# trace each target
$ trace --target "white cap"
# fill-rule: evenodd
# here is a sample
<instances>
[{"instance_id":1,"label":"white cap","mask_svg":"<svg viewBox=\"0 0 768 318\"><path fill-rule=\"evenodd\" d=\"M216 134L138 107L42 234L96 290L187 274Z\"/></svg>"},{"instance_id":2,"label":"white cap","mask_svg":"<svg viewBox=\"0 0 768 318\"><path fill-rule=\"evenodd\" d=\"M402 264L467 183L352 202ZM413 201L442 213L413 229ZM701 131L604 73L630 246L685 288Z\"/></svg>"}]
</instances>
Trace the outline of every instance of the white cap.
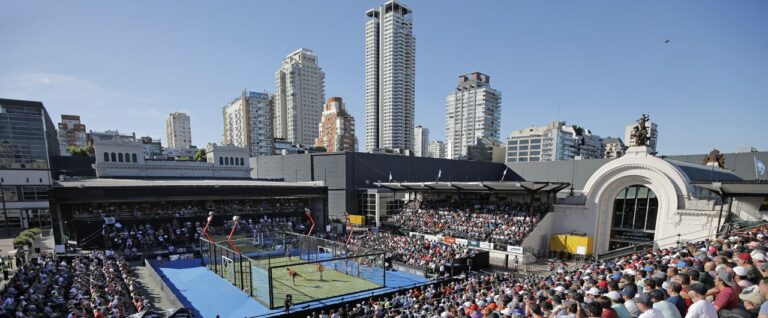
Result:
<instances>
[{"instance_id":1,"label":"white cap","mask_svg":"<svg viewBox=\"0 0 768 318\"><path fill-rule=\"evenodd\" d=\"M752 258L755 260L761 261L765 261L766 259L766 258L765 254L759 252L754 254L753 253Z\"/></svg>"},{"instance_id":2,"label":"white cap","mask_svg":"<svg viewBox=\"0 0 768 318\"><path fill-rule=\"evenodd\" d=\"M613 300L618 300L622 298L621 294L617 291L612 291L604 295Z\"/></svg>"},{"instance_id":3,"label":"white cap","mask_svg":"<svg viewBox=\"0 0 768 318\"><path fill-rule=\"evenodd\" d=\"M748 271L745 267L741 266L735 266L737 267L733 268L734 273L739 276L746 276Z\"/></svg>"},{"instance_id":4,"label":"white cap","mask_svg":"<svg viewBox=\"0 0 768 318\"><path fill-rule=\"evenodd\" d=\"M587 291L587 294L591 294L595 296L599 296L600 294L600 290L594 286Z\"/></svg>"}]
</instances>

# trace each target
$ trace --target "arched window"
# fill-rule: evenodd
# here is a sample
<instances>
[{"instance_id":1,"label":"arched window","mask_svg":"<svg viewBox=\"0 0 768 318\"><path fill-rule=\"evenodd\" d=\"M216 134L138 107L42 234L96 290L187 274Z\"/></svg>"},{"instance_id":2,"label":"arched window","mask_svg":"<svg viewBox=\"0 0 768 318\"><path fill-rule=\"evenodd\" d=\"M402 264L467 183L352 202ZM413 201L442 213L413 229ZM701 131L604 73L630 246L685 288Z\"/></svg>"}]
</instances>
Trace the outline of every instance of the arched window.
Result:
<instances>
[{"instance_id":1,"label":"arched window","mask_svg":"<svg viewBox=\"0 0 768 318\"><path fill-rule=\"evenodd\" d=\"M223 157L219 157L219 161L220 165L224 165L224 159Z\"/></svg>"},{"instance_id":2,"label":"arched window","mask_svg":"<svg viewBox=\"0 0 768 318\"><path fill-rule=\"evenodd\" d=\"M224 161L225 165L229 165L229 157L225 157L224 159L225 159Z\"/></svg>"},{"instance_id":3,"label":"arched window","mask_svg":"<svg viewBox=\"0 0 768 318\"><path fill-rule=\"evenodd\" d=\"M243 166L244 164L244 158L241 157L240 160L240 166Z\"/></svg>"},{"instance_id":4,"label":"arched window","mask_svg":"<svg viewBox=\"0 0 768 318\"><path fill-rule=\"evenodd\" d=\"M137 156L134 152L131 157L132 157L132 162L136 163L137 161Z\"/></svg>"},{"instance_id":5,"label":"arched window","mask_svg":"<svg viewBox=\"0 0 768 318\"><path fill-rule=\"evenodd\" d=\"M230 159L230 165L235 165L235 162L233 157L229 157Z\"/></svg>"},{"instance_id":6,"label":"arched window","mask_svg":"<svg viewBox=\"0 0 768 318\"><path fill-rule=\"evenodd\" d=\"M124 161L123 157L123 153L118 153L118 162L122 162Z\"/></svg>"},{"instance_id":7,"label":"arched window","mask_svg":"<svg viewBox=\"0 0 768 318\"><path fill-rule=\"evenodd\" d=\"M109 162L110 161L109 158L109 154L108 152L104 152L104 160L105 162Z\"/></svg>"},{"instance_id":8,"label":"arched window","mask_svg":"<svg viewBox=\"0 0 768 318\"><path fill-rule=\"evenodd\" d=\"M117 162L117 158L116 153L112 152L111 155L111 162Z\"/></svg>"},{"instance_id":9,"label":"arched window","mask_svg":"<svg viewBox=\"0 0 768 318\"><path fill-rule=\"evenodd\" d=\"M125 162L131 162L130 158L130 154L129 153L125 153Z\"/></svg>"},{"instance_id":10,"label":"arched window","mask_svg":"<svg viewBox=\"0 0 768 318\"><path fill-rule=\"evenodd\" d=\"M614 203L612 224L614 228L630 229L648 231L654 231L656 225L658 210L658 199L652 190L642 185L633 185L621 190L617 196Z\"/></svg>"}]
</instances>

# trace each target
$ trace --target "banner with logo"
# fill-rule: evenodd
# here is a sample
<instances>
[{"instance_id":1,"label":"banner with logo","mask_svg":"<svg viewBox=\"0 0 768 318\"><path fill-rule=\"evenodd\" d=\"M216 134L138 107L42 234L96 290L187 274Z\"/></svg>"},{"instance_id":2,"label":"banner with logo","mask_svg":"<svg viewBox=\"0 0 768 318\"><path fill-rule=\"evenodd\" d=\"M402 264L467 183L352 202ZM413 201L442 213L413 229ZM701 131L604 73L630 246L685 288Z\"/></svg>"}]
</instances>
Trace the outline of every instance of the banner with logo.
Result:
<instances>
[{"instance_id":1,"label":"banner with logo","mask_svg":"<svg viewBox=\"0 0 768 318\"><path fill-rule=\"evenodd\" d=\"M455 239L456 243L456 244L466 246L468 242L469 241L465 239L461 239L457 238Z\"/></svg>"},{"instance_id":2,"label":"banner with logo","mask_svg":"<svg viewBox=\"0 0 768 318\"><path fill-rule=\"evenodd\" d=\"M480 242L476 241L469 240L467 243L468 246L473 247L478 247L479 249L480 245Z\"/></svg>"},{"instance_id":3,"label":"banner with logo","mask_svg":"<svg viewBox=\"0 0 768 318\"><path fill-rule=\"evenodd\" d=\"M493 249L494 245L493 243L485 242L480 242L480 248L485 249Z\"/></svg>"},{"instance_id":4,"label":"banner with logo","mask_svg":"<svg viewBox=\"0 0 768 318\"><path fill-rule=\"evenodd\" d=\"M452 237L444 237L443 240L445 243L452 244L456 244L456 239Z\"/></svg>"},{"instance_id":5,"label":"banner with logo","mask_svg":"<svg viewBox=\"0 0 768 318\"><path fill-rule=\"evenodd\" d=\"M509 245L508 247L507 245L507 251L511 253L519 254L523 254L523 248L519 246L513 246Z\"/></svg>"}]
</instances>

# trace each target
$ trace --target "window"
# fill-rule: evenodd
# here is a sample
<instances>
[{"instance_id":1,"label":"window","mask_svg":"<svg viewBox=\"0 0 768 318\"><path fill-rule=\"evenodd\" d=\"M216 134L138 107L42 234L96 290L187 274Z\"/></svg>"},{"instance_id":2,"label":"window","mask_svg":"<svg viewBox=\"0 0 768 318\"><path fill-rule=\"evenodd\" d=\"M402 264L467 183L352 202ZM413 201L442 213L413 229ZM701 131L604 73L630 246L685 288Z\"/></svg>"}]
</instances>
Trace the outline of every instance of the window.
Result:
<instances>
[{"instance_id":1,"label":"window","mask_svg":"<svg viewBox=\"0 0 768 318\"><path fill-rule=\"evenodd\" d=\"M23 200L29 201L48 200L48 187L32 186L27 187L22 187Z\"/></svg>"},{"instance_id":2,"label":"window","mask_svg":"<svg viewBox=\"0 0 768 318\"><path fill-rule=\"evenodd\" d=\"M224 157L224 163L225 165L229 165L229 157Z\"/></svg>"},{"instance_id":3,"label":"window","mask_svg":"<svg viewBox=\"0 0 768 318\"><path fill-rule=\"evenodd\" d=\"M123 162L124 158L123 160L123 153L118 153L118 162Z\"/></svg>"},{"instance_id":4,"label":"window","mask_svg":"<svg viewBox=\"0 0 768 318\"><path fill-rule=\"evenodd\" d=\"M125 153L125 162L130 162L130 155L129 153Z\"/></svg>"},{"instance_id":5,"label":"window","mask_svg":"<svg viewBox=\"0 0 768 318\"><path fill-rule=\"evenodd\" d=\"M658 200L654 192L650 189L641 185L633 185L621 190L614 201L612 227L619 228L646 231L654 231L658 212Z\"/></svg>"},{"instance_id":6,"label":"window","mask_svg":"<svg viewBox=\"0 0 768 318\"><path fill-rule=\"evenodd\" d=\"M222 157L219 158L219 163L220 165L224 165L224 158Z\"/></svg>"},{"instance_id":7,"label":"window","mask_svg":"<svg viewBox=\"0 0 768 318\"><path fill-rule=\"evenodd\" d=\"M116 162L117 160L116 154L114 153L115 152L111 153L111 162Z\"/></svg>"},{"instance_id":8,"label":"window","mask_svg":"<svg viewBox=\"0 0 768 318\"><path fill-rule=\"evenodd\" d=\"M134 154L132 154L132 162L136 163L137 161L137 156L134 152Z\"/></svg>"},{"instance_id":9,"label":"window","mask_svg":"<svg viewBox=\"0 0 768 318\"><path fill-rule=\"evenodd\" d=\"M2 189L2 194L4 197L5 201L18 201L18 196L17 192L16 187L10 186L3 186Z\"/></svg>"},{"instance_id":10,"label":"window","mask_svg":"<svg viewBox=\"0 0 768 318\"><path fill-rule=\"evenodd\" d=\"M109 159L109 153L105 152L104 153L104 159L102 159L106 162L107 162L111 161Z\"/></svg>"}]
</instances>

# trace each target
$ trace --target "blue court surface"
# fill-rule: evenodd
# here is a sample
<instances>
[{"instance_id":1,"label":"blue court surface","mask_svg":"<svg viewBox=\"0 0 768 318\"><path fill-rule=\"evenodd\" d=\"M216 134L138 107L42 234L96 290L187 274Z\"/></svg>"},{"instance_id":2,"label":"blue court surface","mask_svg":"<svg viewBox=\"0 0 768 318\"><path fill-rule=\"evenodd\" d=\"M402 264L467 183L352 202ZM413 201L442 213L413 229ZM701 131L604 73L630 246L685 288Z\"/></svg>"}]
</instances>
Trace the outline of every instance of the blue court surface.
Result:
<instances>
[{"instance_id":1,"label":"blue court surface","mask_svg":"<svg viewBox=\"0 0 768 318\"><path fill-rule=\"evenodd\" d=\"M159 267L156 261L150 262L183 305L194 310L196 317L248 317L258 316L263 317L278 316L283 313L282 309L271 310L246 294L230 283L205 267L201 266L201 259L164 262ZM387 287L369 291L352 294L296 305L293 310L302 310L310 308L316 308L353 299L364 299L376 295L395 291L402 288L419 286L427 284L429 280L425 278L403 272L397 272L387 271L386 276L386 283Z\"/></svg>"}]
</instances>

